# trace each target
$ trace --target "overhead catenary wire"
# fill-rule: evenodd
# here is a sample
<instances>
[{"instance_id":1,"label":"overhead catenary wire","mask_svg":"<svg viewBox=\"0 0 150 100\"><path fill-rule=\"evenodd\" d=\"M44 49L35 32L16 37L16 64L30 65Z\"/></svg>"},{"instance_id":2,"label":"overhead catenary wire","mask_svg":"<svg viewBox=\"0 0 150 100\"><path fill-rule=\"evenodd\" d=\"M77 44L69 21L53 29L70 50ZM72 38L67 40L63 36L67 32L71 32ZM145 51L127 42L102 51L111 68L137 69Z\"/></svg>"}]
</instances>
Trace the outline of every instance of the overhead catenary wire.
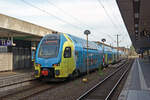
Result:
<instances>
[{"instance_id":1,"label":"overhead catenary wire","mask_svg":"<svg viewBox=\"0 0 150 100\"><path fill-rule=\"evenodd\" d=\"M114 28L115 28L120 32L122 31L121 28L116 25L107 11L105 7L101 1L99 0L97 0L104 10L107 16L111 22ZM120 42L125 41L123 40L125 39L123 35L122 38ZM118 23L118 18L117 21ZM116 18L116 17L115 16L115 18ZM115 22L116 22L116 21L115 20ZM119 29L120 30L118 30L118 29ZM116 42L116 41L115 40L115 42Z\"/></svg>"},{"instance_id":2,"label":"overhead catenary wire","mask_svg":"<svg viewBox=\"0 0 150 100\"><path fill-rule=\"evenodd\" d=\"M41 11L42 12L43 12L53 17L59 21L60 21L67 24L72 26L73 27L81 30L81 27L76 25L72 24L69 22L63 19L56 16L48 11L45 10L37 6L35 6L35 5L24 0L21 0L21 1L30 6ZM53 3L52 3L48 0L46 1L50 2L48 3L54 6L59 10L71 17L73 19L79 22L80 22L81 25L83 26L83 25L87 26L85 23L83 24L79 21L81 20L79 20L75 17L74 17L71 15L65 12L65 11L58 7ZM110 38L111 36L107 34ZM112 37L111 39L113 39ZM89 27L90 26L88 26L88 27ZM95 36L94 37L95 39Z\"/></svg>"},{"instance_id":3,"label":"overhead catenary wire","mask_svg":"<svg viewBox=\"0 0 150 100\"><path fill-rule=\"evenodd\" d=\"M77 17L73 16L65 11L65 10L62 9L55 4L48 0L47 0L48 4L52 5L53 6L63 13L71 18L76 21L83 27L85 27L85 26L90 28L93 29L93 28L86 24L80 21Z\"/></svg>"},{"instance_id":4,"label":"overhead catenary wire","mask_svg":"<svg viewBox=\"0 0 150 100\"><path fill-rule=\"evenodd\" d=\"M80 29L81 29L81 27L74 25L70 23L69 22L62 19L49 12L38 7L24 0L21 0L21 1L30 6L36 9L38 9L38 10L47 14L50 16L51 16L59 21L63 22L64 23L68 24L75 28Z\"/></svg>"},{"instance_id":5,"label":"overhead catenary wire","mask_svg":"<svg viewBox=\"0 0 150 100\"><path fill-rule=\"evenodd\" d=\"M98 1L100 5L101 5L105 12L107 16L111 22L112 24L117 30L121 28L118 28L118 27L114 22L106 9L103 3L99 0ZM119 31L121 31L120 29Z\"/></svg>"},{"instance_id":6,"label":"overhead catenary wire","mask_svg":"<svg viewBox=\"0 0 150 100\"><path fill-rule=\"evenodd\" d=\"M116 25L108 13L104 6L100 0L97 0L100 5L101 5L104 10L104 11L108 18L111 22L114 28L116 28L118 30L119 29ZM119 31L120 31L121 30L119 30Z\"/></svg>"},{"instance_id":7,"label":"overhead catenary wire","mask_svg":"<svg viewBox=\"0 0 150 100\"><path fill-rule=\"evenodd\" d=\"M114 42L118 42L114 40L111 35L107 34L109 33L99 32L105 34L111 39L111 42L108 42L106 39L107 43L111 44L111 47ZM92 34L90 34L90 38L91 36L94 40L96 37ZM103 36L101 39L104 38ZM102 40L97 40L100 41Z\"/></svg>"},{"instance_id":8,"label":"overhead catenary wire","mask_svg":"<svg viewBox=\"0 0 150 100\"><path fill-rule=\"evenodd\" d=\"M119 20L119 19L115 19L118 17L114 14L111 15L113 16L109 16L112 18L117 20L114 21L112 22L116 22L115 23L118 28L118 24L116 24L116 23L120 23ZM103 3L101 2L102 3L106 11L107 11L106 6L104 6L106 4L104 2L107 0L103 0ZM114 0L113 0L111 1L116 1ZM107 2L107 4L108 4L108 3ZM119 9L118 10L119 12ZM112 12L112 11L111 10L111 12ZM121 21L122 20L120 20L120 21Z\"/></svg>"}]
</instances>

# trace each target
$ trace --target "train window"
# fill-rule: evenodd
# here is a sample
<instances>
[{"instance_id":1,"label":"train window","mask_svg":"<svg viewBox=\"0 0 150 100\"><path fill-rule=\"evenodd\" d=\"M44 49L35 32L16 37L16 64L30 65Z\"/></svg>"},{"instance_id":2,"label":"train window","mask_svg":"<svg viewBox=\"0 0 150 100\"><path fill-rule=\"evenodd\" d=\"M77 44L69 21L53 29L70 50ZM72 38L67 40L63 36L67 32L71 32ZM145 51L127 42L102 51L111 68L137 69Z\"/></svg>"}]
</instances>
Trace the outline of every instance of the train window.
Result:
<instances>
[{"instance_id":1,"label":"train window","mask_svg":"<svg viewBox=\"0 0 150 100\"><path fill-rule=\"evenodd\" d=\"M70 58L71 56L71 47L66 47L64 53L64 58Z\"/></svg>"},{"instance_id":2,"label":"train window","mask_svg":"<svg viewBox=\"0 0 150 100\"><path fill-rule=\"evenodd\" d=\"M42 41L42 42L39 49L38 57L44 58L48 58L57 57L59 50L59 40L51 40L45 41L46 40Z\"/></svg>"}]
</instances>

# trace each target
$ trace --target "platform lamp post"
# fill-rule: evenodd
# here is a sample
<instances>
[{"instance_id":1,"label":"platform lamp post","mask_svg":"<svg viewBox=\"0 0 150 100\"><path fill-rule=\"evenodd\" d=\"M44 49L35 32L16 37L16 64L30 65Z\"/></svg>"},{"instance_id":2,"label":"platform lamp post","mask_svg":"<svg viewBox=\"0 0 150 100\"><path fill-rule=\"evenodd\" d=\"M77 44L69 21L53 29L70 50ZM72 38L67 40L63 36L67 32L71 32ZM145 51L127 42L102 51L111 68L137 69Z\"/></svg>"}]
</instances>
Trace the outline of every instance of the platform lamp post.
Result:
<instances>
[{"instance_id":1,"label":"platform lamp post","mask_svg":"<svg viewBox=\"0 0 150 100\"><path fill-rule=\"evenodd\" d=\"M88 35L92 33L88 30L85 30L84 33L86 35L87 39L87 65L86 63L87 67L86 65L87 69L87 76L89 74L88 61ZM84 78L83 81L87 81L87 78Z\"/></svg>"},{"instance_id":2,"label":"platform lamp post","mask_svg":"<svg viewBox=\"0 0 150 100\"><path fill-rule=\"evenodd\" d=\"M105 60L104 57L104 42L106 42L106 39L104 38L100 40L103 42L103 67L104 65Z\"/></svg>"}]
</instances>

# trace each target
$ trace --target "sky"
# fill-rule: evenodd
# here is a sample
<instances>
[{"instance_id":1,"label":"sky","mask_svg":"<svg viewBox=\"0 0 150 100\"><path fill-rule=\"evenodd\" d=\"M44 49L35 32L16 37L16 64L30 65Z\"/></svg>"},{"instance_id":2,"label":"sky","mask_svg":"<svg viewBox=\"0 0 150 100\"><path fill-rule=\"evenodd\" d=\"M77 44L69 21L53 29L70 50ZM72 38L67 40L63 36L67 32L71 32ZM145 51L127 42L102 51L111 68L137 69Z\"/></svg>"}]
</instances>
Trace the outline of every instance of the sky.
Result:
<instances>
[{"instance_id":1,"label":"sky","mask_svg":"<svg viewBox=\"0 0 150 100\"><path fill-rule=\"evenodd\" d=\"M131 45L131 41L125 26L118 7L116 1L117 0L0 0L0 13L3 14L23 20L28 22L48 28L60 32L71 34L85 39L87 37L83 34L85 30L90 30L91 34L89 36L89 40L92 41L101 41L101 39L105 38L106 40L106 44L113 45L111 46L116 46L117 44L116 39L117 41L117 36L115 35L119 34L119 46L129 47Z\"/></svg>"}]
</instances>

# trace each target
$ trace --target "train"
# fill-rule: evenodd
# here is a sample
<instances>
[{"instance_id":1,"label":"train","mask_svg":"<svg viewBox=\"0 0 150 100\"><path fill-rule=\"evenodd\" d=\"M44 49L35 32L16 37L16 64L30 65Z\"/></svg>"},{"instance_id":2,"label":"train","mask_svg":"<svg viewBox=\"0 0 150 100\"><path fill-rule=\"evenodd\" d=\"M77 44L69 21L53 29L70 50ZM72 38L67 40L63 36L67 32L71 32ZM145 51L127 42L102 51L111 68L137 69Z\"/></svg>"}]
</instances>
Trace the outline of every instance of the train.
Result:
<instances>
[{"instance_id":1,"label":"train","mask_svg":"<svg viewBox=\"0 0 150 100\"><path fill-rule=\"evenodd\" d=\"M43 37L39 43L36 51L35 58L35 62L34 66L35 70L35 77L38 79L49 79L47 80L56 79L65 79L71 77L76 77L83 73L86 73L88 69L90 71L96 69L97 69L101 66L102 67L107 66L110 64L116 63L117 61L117 50L107 46L105 46L101 44L98 45L97 43L90 41L88 43L88 55L87 52L87 41L84 39L68 34L61 33L59 34L49 34ZM118 51L120 57L125 54L123 53L125 52ZM88 64L88 68L87 66Z\"/></svg>"}]
</instances>

